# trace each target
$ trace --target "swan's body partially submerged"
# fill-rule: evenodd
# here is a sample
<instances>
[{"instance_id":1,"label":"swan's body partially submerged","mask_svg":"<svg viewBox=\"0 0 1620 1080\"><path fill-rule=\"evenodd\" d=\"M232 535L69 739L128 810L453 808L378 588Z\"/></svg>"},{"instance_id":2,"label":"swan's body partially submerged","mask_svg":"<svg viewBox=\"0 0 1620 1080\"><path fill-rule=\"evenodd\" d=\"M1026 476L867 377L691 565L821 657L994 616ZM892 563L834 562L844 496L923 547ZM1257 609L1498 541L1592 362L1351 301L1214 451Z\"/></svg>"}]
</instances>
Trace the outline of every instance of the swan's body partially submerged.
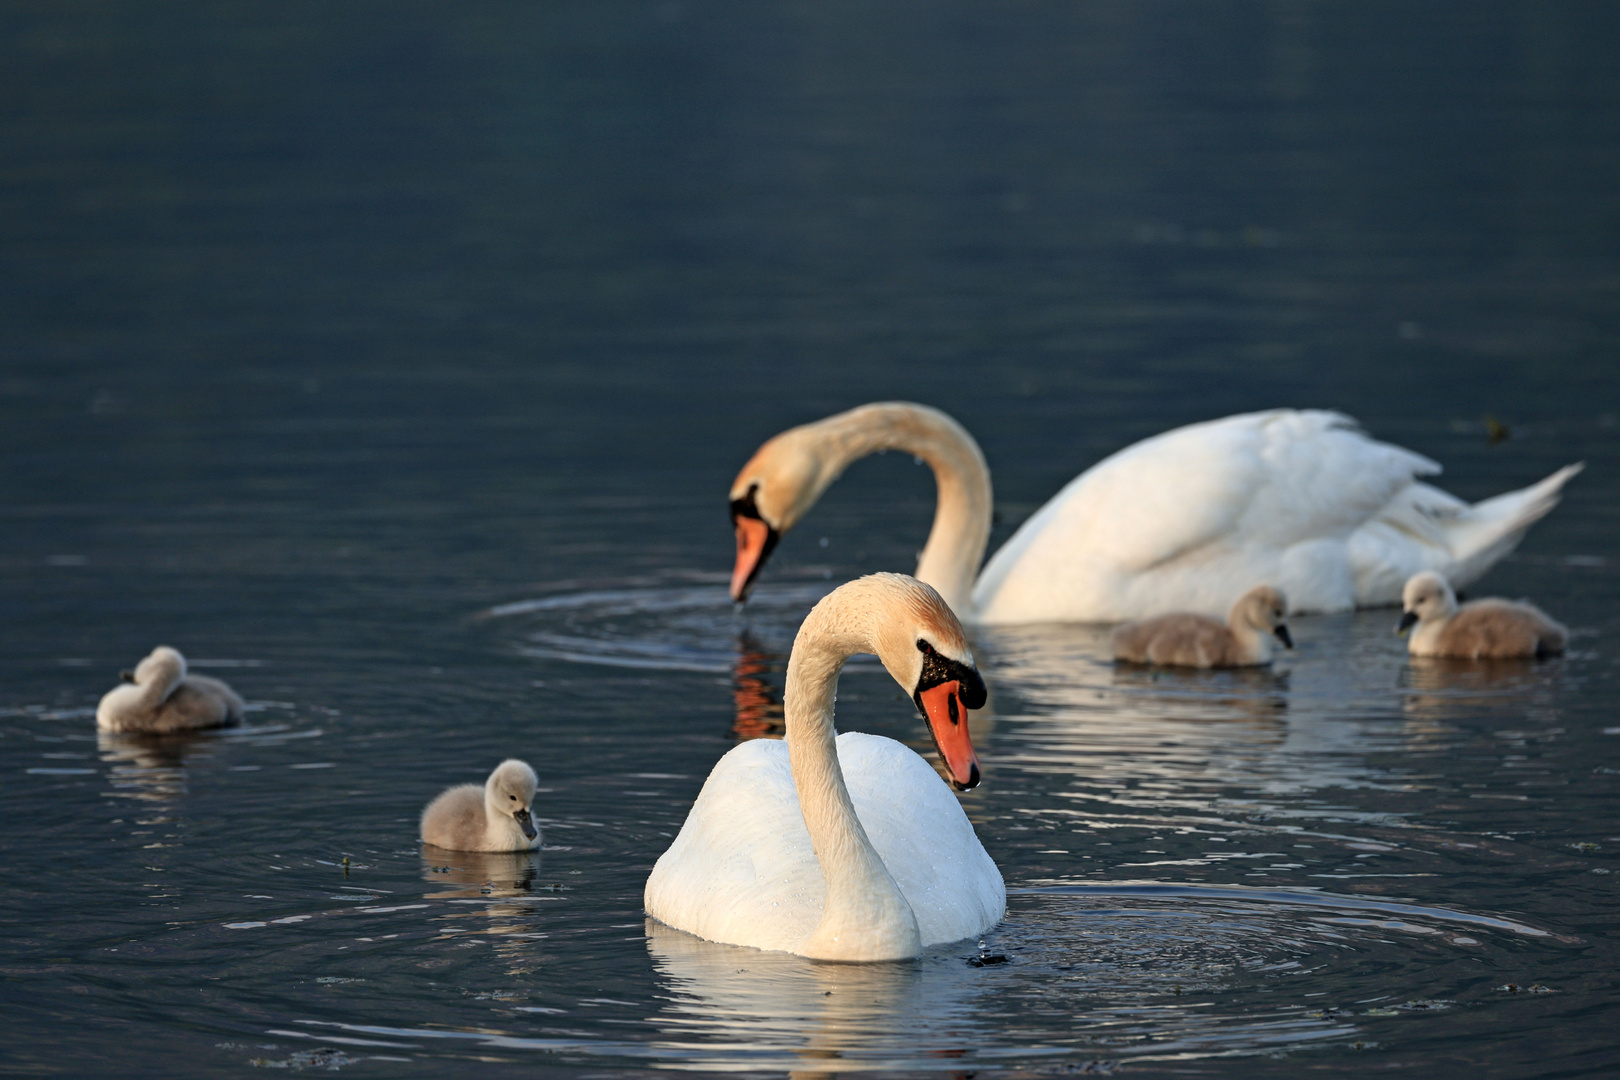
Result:
<instances>
[{"instance_id":1,"label":"swan's body partially submerged","mask_svg":"<svg viewBox=\"0 0 1620 1080\"><path fill-rule=\"evenodd\" d=\"M532 850L540 847L543 838L532 818L532 801L537 791L538 779L532 767L519 759L507 759L495 768L484 785L464 784L447 789L428 804L421 817L420 828L423 842L438 847L456 851L507 852Z\"/></svg>"},{"instance_id":2,"label":"swan's body partially submerged","mask_svg":"<svg viewBox=\"0 0 1620 1080\"><path fill-rule=\"evenodd\" d=\"M1172 613L1124 624L1114 629L1109 640L1115 659L1134 663L1205 668L1247 667L1268 664L1273 658L1272 637L1292 649L1292 639L1284 620L1288 603L1280 591L1262 584L1244 594L1233 605L1225 624L1202 614Z\"/></svg>"},{"instance_id":3,"label":"swan's body partially submerged","mask_svg":"<svg viewBox=\"0 0 1620 1080\"><path fill-rule=\"evenodd\" d=\"M749 742L732 749L713 769L676 840L658 861L646 885L645 906L653 918L706 939L826 959L869 961L908 958L929 945L976 936L998 923L1005 910L1005 885L956 799L926 762L894 740L854 732L834 737L833 698L839 671L850 654L873 651L924 711L953 784L966 788L978 783L978 767L967 732L968 708L984 704L984 690L956 620L934 591L902 575L881 574L851 582L823 599L804 621L790 658L785 695L786 740Z\"/></svg>"},{"instance_id":4,"label":"swan's body partially submerged","mask_svg":"<svg viewBox=\"0 0 1620 1080\"><path fill-rule=\"evenodd\" d=\"M1404 633L1410 628L1409 651L1416 656L1474 660L1542 658L1564 652L1568 639L1568 629L1531 603L1489 597L1459 605L1454 592L1442 576L1431 571L1415 575L1405 586L1403 597L1404 612L1396 631Z\"/></svg>"},{"instance_id":5,"label":"swan's body partially submerged","mask_svg":"<svg viewBox=\"0 0 1620 1080\"><path fill-rule=\"evenodd\" d=\"M850 461L885 448L911 451L932 465L940 492L935 522L918 564L918 577L935 586L964 620L993 624L1046 621L1123 621L1183 610L1219 617L1256 581L1268 581L1286 593L1295 612L1326 612L1397 603L1406 578L1424 569L1438 570L1460 585L1476 580L1557 503L1563 486L1582 466L1572 465L1525 489L1470 505L1418 479L1441 471L1439 465L1416 453L1370 439L1347 417L1333 412L1281 410L1240 415L1175 429L1128 447L1086 470L1028 519L978 573L990 526L991 486L981 453L965 430L939 411L906 402L865 406L784 432L765 443L738 475L730 496L739 545L732 594L741 600L778 537L796 523Z\"/></svg>"},{"instance_id":6,"label":"swan's body partially submerged","mask_svg":"<svg viewBox=\"0 0 1620 1080\"><path fill-rule=\"evenodd\" d=\"M98 703L97 728L108 732L163 734L241 724L245 706L239 695L221 680L188 673L184 655L169 646L158 646L131 671L122 673L123 684L106 693Z\"/></svg>"}]
</instances>

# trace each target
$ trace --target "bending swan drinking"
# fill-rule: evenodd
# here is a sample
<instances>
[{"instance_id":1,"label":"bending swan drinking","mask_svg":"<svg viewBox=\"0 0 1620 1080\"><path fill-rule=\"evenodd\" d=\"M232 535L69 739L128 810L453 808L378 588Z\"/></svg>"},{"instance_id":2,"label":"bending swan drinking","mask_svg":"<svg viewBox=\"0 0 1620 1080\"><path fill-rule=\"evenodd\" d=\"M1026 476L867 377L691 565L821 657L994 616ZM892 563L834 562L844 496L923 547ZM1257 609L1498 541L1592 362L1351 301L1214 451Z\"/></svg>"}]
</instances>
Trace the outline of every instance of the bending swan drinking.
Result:
<instances>
[{"instance_id":1,"label":"bending swan drinking","mask_svg":"<svg viewBox=\"0 0 1620 1080\"><path fill-rule=\"evenodd\" d=\"M1556 505L1563 486L1582 466L1570 465L1530 487L1470 505L1417 479L1440 472L1440 465L1416 453L1368 438L1349 418L1334 412L1281 410L1239 415L1175 429L1125 448L1083 472L1028 519L978 573L990 531L992 502L989 472L977 444L957 422L938 410L906 402L864 406L783 432L764 443L739 473L729 495L738 546L731 595L740 602L780 536L797 523L850 462L885 449L907 450L932 466L938 490L937 512L915 576L934 586L964 621L990 624L1047 621L1116 622L1184 610L1219 617L1256 581L1269 581L1287 594L1295 612L1327 612L1398 603L1406 578L1424 569L1439 570L1459 586L1474 581L1515 546L1527 528Z\"/></svg>"},{"instance_id":2,"label":"bending swan drinking","mask_svg":"<svg viewBox=\"0 0 1620 1080\"><path fill-rule=\"evenodd\" d=\"M827 596L808 614L795 639L785 682L785 741L755 740L732 748L712 770L676 839L656 864L645 888L645 910L659 921L709 940L832 960L873 961L909 958L930 945L976 936L998 923L1005 911L1005 884L957 801L926 761L897 741L858 733L835 734L833 718L836 681L848 656L873 651L923 712L953 785L967 790L980 776L968 729L967 709L984 705L986 694L957 620L934 590L904 575L877 574L848 583Z\"/></svg>"}]
</instances>

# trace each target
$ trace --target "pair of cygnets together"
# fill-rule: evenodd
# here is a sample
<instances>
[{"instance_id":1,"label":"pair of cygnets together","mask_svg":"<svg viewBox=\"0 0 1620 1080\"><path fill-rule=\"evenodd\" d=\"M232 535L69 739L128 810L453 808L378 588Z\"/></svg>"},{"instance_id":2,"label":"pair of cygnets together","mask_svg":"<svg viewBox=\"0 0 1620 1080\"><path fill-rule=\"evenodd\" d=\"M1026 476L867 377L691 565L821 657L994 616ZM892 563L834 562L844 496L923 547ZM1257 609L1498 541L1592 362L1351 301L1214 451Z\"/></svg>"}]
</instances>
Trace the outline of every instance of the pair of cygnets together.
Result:
<instances>
[{"instance_id":1,"label":"pair of cygnets together","mask_svg":"<svg viewBox=\"0 0 1620 1080\"><path fill-rule=\"evenodd\" d=\"M1568 639L1568 629L1531 603L1488 598L1461 604L1441 573L1426 571L1413 576L1403 588L1403 615L1396 630L1403 635L1412 630L1407 649L1415 656L1476 660L1542 658L1563 652ZM1283 619L1287 609L1286 597L1277 588L1257 586L1234 603L1226 624L1194 613L1177 613L1120 625L1110 636L1115 659L1134 663L1202 668L1258 666L1272 662L1272 635L1290 649L1294 645Z\"/></svg>"},{"instance_id":2,"label":"pair of cygnets together","mask_svg":"<svg viewBox=\"0 0 1620 1080\"><path fill-rule=\"evenodd\" d=\"M158 646L131 671L120 672L123 683L103 696L97 708L97 724L102 731L137 734L169 734L235 725L243 722L244 704L239 695L221 680L189 673L184 655L170 646ZM425 809L421 823L424 842L455 850L498 852L539 848L542 839L530 811L538 783L534 770L522 761L510 759L499 764L482 788L468 783L446 790Z\"/></svg>"}]
</instances>

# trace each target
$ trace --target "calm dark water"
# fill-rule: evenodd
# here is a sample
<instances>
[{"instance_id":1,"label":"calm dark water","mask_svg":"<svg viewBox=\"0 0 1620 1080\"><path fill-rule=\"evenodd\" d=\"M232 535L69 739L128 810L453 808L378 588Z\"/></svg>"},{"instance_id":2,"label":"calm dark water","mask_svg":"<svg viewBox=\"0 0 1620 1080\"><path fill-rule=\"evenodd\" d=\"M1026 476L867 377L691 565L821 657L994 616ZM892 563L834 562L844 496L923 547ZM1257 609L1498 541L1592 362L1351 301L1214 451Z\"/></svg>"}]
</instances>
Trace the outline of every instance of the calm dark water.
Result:
<instances>
[{"instance_id":1,"label":"calm dark water","mask_svg":"<svg viewBox=\"0 0 1620 1080\"><path fill-rule=\"evenodd\" d=\"M1620 1072L1616 908L1620 435L1620 15L1578 3L1097 5L608 3L566 6L86 4L13 3L0 13L0 774L1 1072L170 1076L333 1068L357 1075L905 1072L932 1075L1597 1076ZM988 780L963 801L1010 884L1008 920L992 934L899 966L835 967L704 943L645 922L640 886L717 756L779 722L784 650L812 599L857 572L910 568L932 510L928 477L897 455L858 464L780 548L756 603L741 617L724 601L727 484L757 443L782 427L880 397L945 407L980 437L996 479L1000 539L1075 472L1129 441L1184 422L1273 405L1330 406L1447 465L1446 488L1475 499L1587 460L1565 502L1480 589L1534 597L1576 631L1569 656L1543 665L1410 665L1384 611L1296 621L1299 649L1267 674L1192 676L1115 672L1093 627L987 631L976 644L993 697L976 734ZM246 729L158 745L96 739L92 709L119 671L166 641L250 699ZM540 767L546 848L538 857L424 857L413 829L426 799L512 754ZM840 693L841 723L925 744L888 676L855 664ZM1513 431L1492 446L1487 414Z\"/></svg>"}]
</instances>

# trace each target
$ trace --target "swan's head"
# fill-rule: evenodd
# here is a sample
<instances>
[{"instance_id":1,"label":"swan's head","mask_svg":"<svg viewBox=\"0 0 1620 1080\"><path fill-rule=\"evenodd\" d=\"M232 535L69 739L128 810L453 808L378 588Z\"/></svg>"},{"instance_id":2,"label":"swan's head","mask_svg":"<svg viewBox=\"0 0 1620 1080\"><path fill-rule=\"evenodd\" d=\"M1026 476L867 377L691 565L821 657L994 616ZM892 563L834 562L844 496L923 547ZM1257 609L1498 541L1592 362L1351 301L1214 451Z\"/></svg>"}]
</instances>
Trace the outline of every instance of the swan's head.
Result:
<instances>
[{"instance_id":1,"label":"swan's head","mask_svg":"<svg viewBox=\"0 0 1620 1080\"><path fill-rule=\"evenodd\" d=\"M842 471L828 452L825 433L812 423L783 432L763 444L738 474L730 493L730 510L738 548L730 590L733 601L743 602L762 566L781 537L804 515Z\"/></svg>"},{"instance_id":2,"label":"swan's head","mask_svg":"<svg viewBox=\"0 0 1620 1080\"><path fill-rule=\"evenodd\" d=\"M904 574L873 574L850 585L863 586L875 594L877 618L870 632L879 658L923 714L952 785L960 790L969 790L980 782L980 770L970 736L968 710L984 707L988 696L959 620L933 588Z\"/></svg>"},{"instance_id":3,"label":"swan's head","mask_svg":"<svg viewBox=\"0 0 1620 1080\"><path fill-rule=\"evenodd\" d=\"M1263 634L1272 634L1288 648L1293 648L1290 632L1284 622L1287 610L1287 599L1280 589L1267 585L1252 588L1235 602L1229 618L1231 624L1249 627Z\"/></svg>"},{"instance_id":4,"label":"swan's head","mask_svg":"<svg viewBox=\"0 0 1620 1080\"><path fill-rule=\"evenodd\" d=\"M187 666L183 655L176 649L166 646L158 646L136 666L133 672L127 671L119 672L123 681L142 686L159 685L165 687L165 697L186 676Z\"/></svg>"},{"instance_id":5,"label":"swan's head","mask_svg":"<svg viewBox=\"0 0 1620 1080\"><path fill-rule=\"evenodd\" d=\"M492 772L485 785L486 812L512 817L528 840L534 841L538 835L538 830L532 819L531 806L538 787L537 775L527 763L516 759L506 759Z\"/></svg>"},{"instance_id":6,"label":"swan's head","mask_svg":"<svg viewBox=\"0 0 1620 1080\"><path fill-rule=\"evenodd\" d=\"M1457 610L1457 600L1452 588L1442 575L1433 571L1423 571L1411 577L1403 588L1403 614L1396 628L1397 634L1403 634L1417 623L1450 616Z\"/></svg>"}]
</instances>

